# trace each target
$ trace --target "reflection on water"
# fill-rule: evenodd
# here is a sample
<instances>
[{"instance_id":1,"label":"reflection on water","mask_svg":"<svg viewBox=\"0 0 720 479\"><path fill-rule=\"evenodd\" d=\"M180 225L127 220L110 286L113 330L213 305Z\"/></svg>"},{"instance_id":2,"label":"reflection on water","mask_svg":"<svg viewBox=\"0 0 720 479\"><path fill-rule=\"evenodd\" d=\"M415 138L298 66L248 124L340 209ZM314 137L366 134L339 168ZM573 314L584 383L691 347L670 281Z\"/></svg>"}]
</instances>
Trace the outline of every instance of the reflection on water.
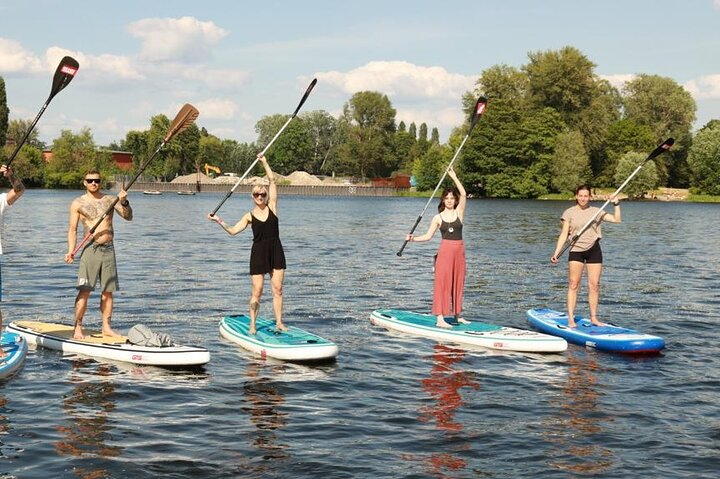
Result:
<instances>
[{"instance_id":1,"label":"reflection on water","mask_svg":"<svg viewBox=\"0 0 720 479\"><path fill-rule=\"evenodd\" d=\"M290 458L286 450L289 446L281 442L276 432L286 426L288 414L278 409L286 402L279 390L279 385L270 377L262 376L264 366L279 370L273 372L281 374L282 365L271 366L255 361L249 361L245 370L246 381L243 387L243 405L241 409L248 415L256 430L250 434L252 438L252 445L262 458L263 463L256 463L246 466L254 468L255 473L265 473L272 469L274 462L285 460Z\"/></svg>"},{"instance_id":2,"label":"reflection on water","mask_svg":"<svg viewBox=\"0 0 720 479\"><path fill-rule=\"evenodd\" d=\"M596 439L603 434L602 422L611 420L611 414L605 413L600 400L604 396L603 385L598 382L598 374L602 374L607 369L598 362L596 352L572 350L567 354L567 381L562 390L562 395L555 397L561 412L560 418L552 418L552 424L547 424L545 434L550 442L555 444L555 451L548 455L548 465L552 468L579 474L599 474L607 471L614 466L615 460L613 452Z\"/></svg>"},{"instance_id":3,"label":"reflection on water","mask_svg":"<svg viewBox=\"0 0 720 479\"><path fill-rule=\"evenodd\" d=\"M421 381L424 390L433 398L435 402L420 409L419 420L423 422L434 422L436 429L450 435L457 436L463 431L463 425L455 419L455 411L464 404L461 389L467 387L477 390L481 387L474 372L457 370L455 364L461 362L465 356L465 350L440 344L436 344L433 348L433 365L429 377ZM460 471L468 467L467 461L447 451L433 451L425 461L428 473L436 477L447 477L443 471ZM460 449L467 450L472 446L464 442Z\"/></svg>"},{"instance_id":4,"label":"reflection on water","mask_svg":"<svg viewBox=\"0 0 720 479\"><path fill-rule=\"evenodd\" d=\"M108 445L105 441L112 440L112 422L108 419L116 407L113 397L116 391L110 367L104 364L97 364L94 380L88 380L87 375L80 372L89 365L94 366L95 362L88 359L75 359L73 363L73 370L70 376L70 382L75 386L62 400L62 407L67 416L65 424L56 428L63 438L54 445L58 454L78 458L118 458L122 451L121 447ZM94 479L108 476L108 470L96 467L75 467L73 471L81 479Z\"/></svg>"}]
</instances>

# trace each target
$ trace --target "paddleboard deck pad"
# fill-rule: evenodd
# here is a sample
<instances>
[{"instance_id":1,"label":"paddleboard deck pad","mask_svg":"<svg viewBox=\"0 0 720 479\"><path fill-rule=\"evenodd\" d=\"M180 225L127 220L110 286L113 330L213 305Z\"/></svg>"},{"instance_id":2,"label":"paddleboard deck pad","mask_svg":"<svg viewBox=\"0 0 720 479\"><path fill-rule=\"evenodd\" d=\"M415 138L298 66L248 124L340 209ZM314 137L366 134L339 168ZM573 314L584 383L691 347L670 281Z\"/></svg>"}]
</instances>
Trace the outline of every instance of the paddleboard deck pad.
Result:
<instances>
[{"instance_id":1,"label":"paddleboard deck pad","mask_svg":"<svg viewBox=\"0 0 720 479\"><path fill-rule=\"evenodd\" d=\"M549 309L543 308L541 309L531 309L527 311L527 318L531 325L542 332L564 338L571 343L596 349L602 351L629 354L653 354L658 353L666 346L663 338L642 333L635 330L610 325L600 326L593 325L588 318L576 316L576 328L568 328L568 314Z\"/></svg>"},{"instance_id":2,"label":"paddleboard deck pad","mask_svg":"<svg viewBox=\"0 0 720 479\"><path fill-rule=\"evenodd\" d=\"M28 350L27 342L22 336L12 332L4 332L0 340L0 346L5 354L4 358L0 359L0 379L6 378L14 374L23 366Z\"/></svg>"},{"instance_id":3,"label":"paddleboard deck pad","mask_svg":"<svg viewBox=\"0 0 720 479\"><path fill-rule=\"evenodd\" d=\"M275 328L275 322L260 317L256 318L256 335L249 334L250 318L244 315L227 316L220 321L219 327L220 333L223 337L264 358L268 357L291 362L310 362L330 360L338 356L338 346L333 342L294 326L288 326L288 331L282 331Z\"/></svg>"},{"instance_id":4,"label":"paddleboard deck pad","mask_svg":"<svg viewBox=\"0 0 720 479\"><path fill-rule=\"evenodd\" d=\"M9 324L7 329L24 337L28 343L68 353L72 353L95 357L144 365L165 366L169 367L178 366L198 366L206 364L210 359L209 351L205 348L190 346L151 347L134 345L128 342L126 336L118 337L104 336L100 331L84 329L85 338L81 340L72 339L74 326L63 324L34 321L16 321Z\"/></svg>"},{"instance_id":5,"label":"paddleboard deck pad","mask_svg":"<svg viewBox=\"0 0 720 479\"><path fill-rule=\"evenodd\" d=\"M563 339L553 336L532 331L500 326L481 322L472 321L468 324L458 324L449 329L436 327L436 317L433 315L394 309L377 309L370 314L370 320L373 324L397 331L438 340L483 347L492 349L522 352L553 353L562 352L567 349L567 342Z\"/></svg>"}]
</instances>

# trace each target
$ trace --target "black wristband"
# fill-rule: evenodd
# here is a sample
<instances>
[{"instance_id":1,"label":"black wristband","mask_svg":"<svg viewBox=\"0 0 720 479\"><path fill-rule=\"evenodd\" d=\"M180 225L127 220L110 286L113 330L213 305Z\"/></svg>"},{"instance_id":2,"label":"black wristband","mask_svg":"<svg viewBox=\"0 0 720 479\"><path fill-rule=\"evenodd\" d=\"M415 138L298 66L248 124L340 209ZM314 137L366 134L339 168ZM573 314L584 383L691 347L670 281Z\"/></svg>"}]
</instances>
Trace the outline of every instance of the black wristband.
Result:
<instances>
[{"instance_id":1,"label":"black wristband","mask_svg":"<svg viewBox=\"0 0 720 479\"><path fill-rule=\"evenodd\" d=\"M122 202L121 201L121 206L126 207L130 206L129 205L129 199L128 201L127 199Z\"/></svg>"}]
</instances>

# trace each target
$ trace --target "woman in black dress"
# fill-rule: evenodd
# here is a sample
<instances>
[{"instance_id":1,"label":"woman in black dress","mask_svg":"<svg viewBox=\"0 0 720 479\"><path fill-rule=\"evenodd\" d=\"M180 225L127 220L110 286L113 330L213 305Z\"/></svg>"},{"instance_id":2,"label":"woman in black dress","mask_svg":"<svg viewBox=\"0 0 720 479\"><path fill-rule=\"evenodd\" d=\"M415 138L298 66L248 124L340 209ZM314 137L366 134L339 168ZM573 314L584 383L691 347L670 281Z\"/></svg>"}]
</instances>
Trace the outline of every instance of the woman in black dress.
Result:
<instances>
[{"instance_id":1,"label":"woman in black dress","mask_svg":"<svg viewBox=\"0 0 720 479\"><path fill-rule=\"evenodd\" d=\"M273 297L273 306L277 330L288 331L282 320L283 304L283 285L286 262L282 245L279 236L279 225L277 213L277 189L273 173L264 155L257 155L265 170L269 185L254 185L252 191L252 197L254 204L254 209L247 213L233 226L229 226L218 216L208 215L208 219L217 223L227 232L233 236L245 230L249 224L253 232L253 242L250 259L250 272L252 284L252 292L250 300L250 334L256 334L256 320L259 309L259 304L263 289L265 274L270 274Z\"/></svg>"}]
</instances>

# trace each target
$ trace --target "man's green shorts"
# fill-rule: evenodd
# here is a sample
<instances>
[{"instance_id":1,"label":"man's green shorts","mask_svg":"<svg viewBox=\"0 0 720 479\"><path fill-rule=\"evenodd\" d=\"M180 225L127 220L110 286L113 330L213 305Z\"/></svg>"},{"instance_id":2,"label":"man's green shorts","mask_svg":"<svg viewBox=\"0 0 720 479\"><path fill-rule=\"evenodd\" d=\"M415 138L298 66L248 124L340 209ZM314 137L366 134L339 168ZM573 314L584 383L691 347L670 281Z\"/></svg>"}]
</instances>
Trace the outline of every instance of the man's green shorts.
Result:
<instances>
[{"instance_id":1,"label":"man's green shorts","mask_svg":"<svg viewBox=\"0 0 720 479\"><path fill-rule=\"evenodd\" d=\"M82 252L79 265L77 289L94 291L99 279L102 292L110 292L118 290L119 286L114 248L112 242L103 244L99 244L93 243L86 247Z\"/></svg>"}]
</instances>

